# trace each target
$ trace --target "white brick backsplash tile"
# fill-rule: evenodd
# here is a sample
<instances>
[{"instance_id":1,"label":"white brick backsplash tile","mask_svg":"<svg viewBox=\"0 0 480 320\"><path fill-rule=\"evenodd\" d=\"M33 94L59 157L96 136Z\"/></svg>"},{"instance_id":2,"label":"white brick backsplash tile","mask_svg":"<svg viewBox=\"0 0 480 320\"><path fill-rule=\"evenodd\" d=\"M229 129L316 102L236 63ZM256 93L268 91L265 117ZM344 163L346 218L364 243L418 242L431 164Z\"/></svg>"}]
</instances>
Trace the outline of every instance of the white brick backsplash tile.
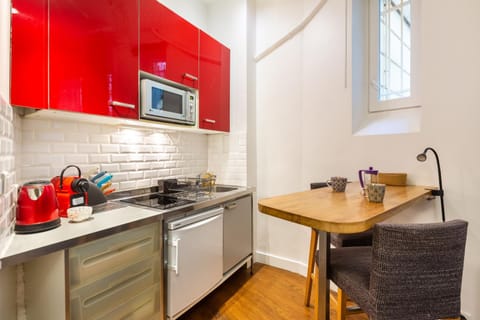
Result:
<instances>
[{"instance_id":1,"label":"white brick backsplash tile","mask_svg":"<svg viewBox=\"0 0 480 320\"><path fill-rule=\"evenodd\" d=\"M106 134L90 134L89 137L91 143L95 143L106 144L110 142L110 135Z\"/></svg>"},{"instance_id":2,"label":"white brick backsplash tile","mask_svg":"<svg viewBox=\"0 0 480 320\"><path fill-rule=\"evenodd\" d=\"M173 160L181 160L183 158L182 155L183 154L177 153L173 154L171 154L170 159Z\"/></svg>"},{"instance_id":3,"label":"white brick backsplash tile","mask_svg":"<svg viewBox=\"0 0 480 320\"><path fill-rule=\"evenodd\" d=\"M170 159L170 155L165 153L156 154L158 155L158 160L162 161L163 160L168 160Z\"/></svg>"},{"instance_id":4,"label":"white brick backsplash tile","mask_svg":"<svg viewBox=\"0 0 480 320\"><path fill-rule=\"evenodd\" d=\"M84 153L98 153L100 150L100 145L96 144L78 144L77 147L77 152Z\"/></svg>"},{"instance_id":5,"label":"white brick backsplash tile","mask_svg":"<svg viewBox=\"0 0 480 320\"><path fill-rule=\"evenodd\" d=\"M157 169L164 168L164 163L162 162L150 162L150 168L153 169Z\"/></svg>"},{"instance_id":6,"label":"white brick backsplash tile","mask_svg":"<svg viewBox=\"0 0 480 320\"><path fill-rule=\"evenodd\" d=\"M67 154L75 153L76 151L76 144L74 143L55 143L57 144L52 144L50 147L54 153L62 153Z\"/></svg>"},{"instance_id":7,"label":"white brick backsplash tile","mask_svg":"<svg viewBox=\"0 0 480 320\"><path fill-rule=\"evenodd\" d=\"M123 181L119 183L119 190L126 190L135 189L137 185L136 182L137 181Z\"/></svg>"},{"instance_id":8,"label":"white brick backsplash tile","mask_svg":"<svg viewBox=\"0 0 480 320\"><path fill-rule=\"evenodd\" d=\"M184 170L181 168L174 168L170 170L170 174L173 176L178 176L183 175Z\"/></svg>"},{"instance_id":9,"label":"white brick backsplash tile","mask_svg":"<svg viewBox=\"0 0 480 320\"><path fill-rule=\"evenodd\" d=\"M90 154L89 157L89 162L92 163L103 163L110 162L110 155L108 154Z\"/></svg>"},{"instance_id":10,"label":"white brick backsplash tile","mask_svg":"<svg viewBox=\"0 0 480 320\"><path fill-rule=\"evenodd\" d=\"M159 177L166 177L170 175L170 170L168 169L160 169L162 170L158 170L157 173Z\"/></svg>"},{"instance_id":11,"label":"white brick backsplash tile","mask_svg":"<svg viewBox=\"0 0 480 320\"><path fill-rule=\"evenodd\" d=\"M148 171L143 171L144 173L144 177L147 178L154 178L159 176L159 171L157 170L146 170Z\"/></svg>"},{"instance_id":12,"label":"white brick backsplash tile","mask_svg":"<svg viewBox=\"0 0 480 320\"><path fill-rule=\"evenodd\" d=\"M88 140L88 135L87 135L84 133L78 132L80 133L70 132L65 134L65 141L68 142L83 143L87 143L89 139Z\"/></svg>"},{"instance_id":13,"label":"white brick backsplash tile","mask_svg":"<svg viewBox=\"0 0 480 320\"><path fill-rule=\"evenodd\" d=\"M149 187L153 184L151 184L151 180L149 179L146 179L142 180L137 180L137 183L136 188L142 188Z\"/></svg>"},{"instance_id":14,"label":"white brick backsplash tile","mask_svg":"<svg viewBox=\"0 0 480 320\"><path fill-rule=\"evenodd\" d=\"M144 160L147 161L157 161L159 157L158 156L157 154L145 154L144 156Z\"/></svg>"},{"instance_id":15,"label":"white brick backsplash tile","mask_svg":"<svg viewBox=\"0 0 480 320\"><path fill-rule=\"evenodd\" d=\"M128 181L128 173L127 173L116 172L111 175L113 176L111 181L113 182L117 182Z\"/></svg>"},{"instance_id":16,"label":"white brick backsplash tile","mask_svg":"<svg viewBox=\"0 0 480 320\"><path fill-rule=\"evenodd\" d=\"M148 170L152 168L152 163L150 162L140 162L136 163L136 166L137 170Z\"/></svg>"},{"instance_id":17,"label":"white brick backsplash tile","mask_svg":"<svg viewBox=\"0 0 480 320\"><path fill-rule=\"evenodd\" d=\"M173 153L177 152L177 147L175 146L166 146L164 150L165 152L169 153Z\"/></svg>"},{"instance_id":18,"label":"white brick backsplash tile","mask_svg":"<svg viewBox=\"0 0 480 320\"><path fill-rule=\"evenodd\" d=\"M60 156L62 160L62 162L64 162L63 158L63 154L62 156L58 155L55 155L47 153L48 154L38 154L33 157L33 161L31 161L31 164L36 165L46 165L48 166L58 161Z\"/></svg>"},{"instance_id":19,"label":"white brick backsplash tile","mask_svg":"<svg viewBox=\"0 0 480 320\"><path fill-rule=\"evenodd\" d=\"M65 141L65 134L57 131L48 132L44 132L40 131L40 132L37 131L35 135L36 135L37 140L41 142L61 142Z\"/></svg>"},{"instance_id":20,"label":"white brick backsplash tile","mask_svg":"<svg viewBox=\"0 0 480 320\"><path fill-rule=\"evenodd\" d=\"M51 171L51 168L48 166L33 166L31 167L24 167L21 169L21 173L23 182L39 179L50 179L54 176Z\"/></svg>"},{"instance_id":21,"label":"white brick backsplash tile","mask_svg":"<svg viewBox=\"0 0 480 320\"><path fill-rule=\"evenodd\" d=\"M116 172L120 171L120 167L119 164L110 163L106 164L104 163L100 165L100 170L103 171L112 172Z\"/></svg>"},{"instance_id":22,"label":"white brick backsplash tile","mask_svg":"<svg viewBox=\"0 0 480 320\"><path fill-rule=\"evenodd\" d=\"M144 159L144 158L143 154L128 154L128 161L143 161Z\"/></svg>"},{"instance_id":23,"label":"white brick backsplash tile","mask_svg":"<svg viewBox=\"0 0 480 320\"><path fill-rule=\"evenodd\" d=\"M120 163L120 171L133 171L137 169L137 164L135 163Z\"/></svg>"},{"instance_id":24,"label":"white brick backsplash tile","mask_svg":"<svg viewBox=\"0 0 480 320\"><path fill-rule=\"evenodd\" d=\"M21 137L24 142L33 141L35 140L35 135L34 131L20 131Z\"/></svg>"},{"instance_id":25,"label":"white brick backsplash tile","mask_svg":"<svg viewBox=\"0 0 480 320\"><path fill-rule=\"evenodd\" d=\"M176 166L176 162L174 161L166 161L164 164L165 168L175 168Z\"/></svg>"},{"instance_id":26,"label":"white brick backsplash tile","mask_svg":"<svg viewBox=\"0 0 480 320\"><path fill-rule=\"evenodd\" d=\"M154 145L156 146L151 146L151 152L154 153L162 153L166 152L165 150L165 146L158 146Z\"/></svg>"},{"instance_id":27,"label":"white brick backsplash tile","mask_svg":"<svg viewBox=\"0 0 480 320\"><path fill-rule=\"evenodd\" d=\"M27 142L22 145L22 151L25 153L33 153L50 152L51 150L51 145L46 143L42 143L30 141Z\"/></svg>"},{"instance_id":28,"label":"white brick backsplash tile","mask_svg":"<svg viewBox=\"0 0 480 320\"><path fill-rule=\"evenodd\" d=\"M130 132L124 132L116 134L115 134L111 136L111 141L112 143L121 144L138 144L143 143L143 138L137 134L130 134Z\"/></svg>"},{"instance_id":29,"label":"white brick backsplash tile","mask_svg":"<svg viewBox=\"0 0 480 320\"><path fill-rule=\"evenodd\" d=\"M126 162L130 159L129 158L128 154L112 154L111 157L111 161L114 162Z\"/></svg>"},{"instance_id":30,"label":"white brick backsplash tile","mask_svg":"<svg viewBox=\"0 0 480 320\"><path fill-rule=\"evenodd\" d=\"M64 158L66 163L76 164L76 165L80 164L84 164L88 163L89 158L88 155L84 154L75 154L71 155L65 155Z\"/></svg>"},{"instance_id":31,"label":"white brick backsplash tile","mask_svg":"<svg viewBox=\"0 0 480 320\"><path fill-rule=\"evenodd\" d=\"M29 129L43 130L44 129L52 129L51 120L35 119L24 118L22 121L22 125L24 130Z\"/></svg>"},{"instance_id":32,"label":"white brick backsplash tile","mask_svg":"<svg viewBox=\"0 0 480 320\"><path fill-rule=\"evenodd\" d=\"M139 148L140 149L138 145L120 145L120 152L123 153L132 153L139 152Z\"/></svg>"},{"instance_id":33,"label":"white brick backsplash tile","mask_svg":"<svg viewBox=\"0 0 480 320\"><path fill-rule=\"evenodd\" d=\"M144 171L131 171L133 172L128 172L128 180L139 180L144 178Z\"/></svg>"},{"instance_id":34,"label":"white brick backsplash tile","mask_svg":"<svg viewBox=\"0 0 480 320\"><path fill-rule=\"evenodd\" d=\"M138 148L138 152L143 153L150 153L152 148L150 147L152 146L146 145L139 145Z\"/></svg>"},{"instance_id":35,"label":"white brick backsplash tile","mask_svg":"<svg viewBox=\"0 0 480 320\"><path fill-rule=\"evenodd\" d=\"M99 124L80 123L78 125L78 129L81 133L82 132L90 134L95 134L102 133L102 129L103 125Z\"/></svg>"},{"instance_id":36,"label":"white brick backsplash tile","mask_svg":"<svg viewBox=\"0 0 480 320\"><path fill-rule=\"evenodd\" d=\"M75 122L69 121L51 121L51 128L55 129L55 131L68 132L73 132L78 130L78 128L79 124Z\"/></svg>"},{"instance_id":37,"label":"white brick backsplash tile","mask_svg":"<svg viewBox=\"0 0 480 320\"><path fill-rule=\"evenodd\" d=\"M120 149L119 145L115 144L102 144L101 147L101 152L104 153L117 153L121 150Z\"/></svg>"}]
</instances>

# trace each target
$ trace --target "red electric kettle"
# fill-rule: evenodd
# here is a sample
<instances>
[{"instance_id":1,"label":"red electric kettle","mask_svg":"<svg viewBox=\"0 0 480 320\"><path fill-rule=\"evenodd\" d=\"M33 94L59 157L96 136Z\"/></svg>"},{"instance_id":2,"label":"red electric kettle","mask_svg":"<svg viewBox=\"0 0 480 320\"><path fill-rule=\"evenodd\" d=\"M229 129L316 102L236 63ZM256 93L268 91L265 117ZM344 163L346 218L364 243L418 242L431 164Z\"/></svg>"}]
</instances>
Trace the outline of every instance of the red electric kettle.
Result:
<instances>
[{"instance_id":1,"label":"red electric kettle","mask_svg":"<svg viewBox=\"0 0 480 320\"><path fill-rule=\"evenodd\" d=\"M25 183L19 190L16 214L16 224L14 229L16 233L33 233L52 229L59 226L61 222L59 216L59 212L58 203L54 187L50 181L42 180Z\"/></svg>"}]
</instances>

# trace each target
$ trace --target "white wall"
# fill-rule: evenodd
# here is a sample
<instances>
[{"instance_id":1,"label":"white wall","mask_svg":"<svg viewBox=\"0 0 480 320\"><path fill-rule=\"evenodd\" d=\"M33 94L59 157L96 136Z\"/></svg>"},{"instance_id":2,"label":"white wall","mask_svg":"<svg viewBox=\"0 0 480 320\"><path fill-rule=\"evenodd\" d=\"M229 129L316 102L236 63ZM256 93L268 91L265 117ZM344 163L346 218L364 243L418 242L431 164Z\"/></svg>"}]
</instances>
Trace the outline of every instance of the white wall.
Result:
<instances>
[{"instance_id":1,"label":"white wall","mask_svg":"<svg viewBox=\"0 0 480 320\"><path fill-rule=\"evenodd\" d=\"M10 55L10 2L7 0L0 0L0 71L0 112L0 146L0 171L9 173L10 177L8 187L4 194L0 195L0 203L2 203L0 210L0 255L11 239L15 210L14 204L16 197L16 191L13 185L15 181L15 159L14 154L15 150L14 145L13 114L10 106L7 102L9 99L9 81L10 69L9 65ZM12 267L1 269L0 265L0 303L1 317L7 319L15 319L17 315L16 296L16 268Z\"/></svg>"},{"instance_id":2,"label":"white wall","mask_svg":"<svg viewBox=\"0 0 480 320\"><path fill-rule=\"evenodd\" d=\"M480 175L480 150L475 142L480 136L480 59L480 38L475 34L480 28L480 21L476 16L480 9L480 2L475 0L443 1L441 5L432 0L422 0L422 118L420 132L396 135L352 136L351 73L348 74L348 87L344 88L345 26L345 3L349 1L330 0L304 31L257 64L257 128L258 198L307 189L311 181L323 181L334 175L342 175L356 180L357 171L372 165L384 172L408 172L410 184L437 185L435 162L431 153L426 163L417 162L415 158L426 146L432 146L438 151L442 165L447 219L461 218L469 221L469 229L462 296L462 310L473 319L480 319L480 307L477 302L480 291L480 260L476 248L480 235L477 182ZM266 261L299 272L305 272L309 230L259 213L257 217L258 256ZM305 16L317 1L281 0L257 0L257 53L285 34ZM438 200L416 206L395 217L394 221L441 221Z\"/></svg>"},{"instance_id":3,"label":"white wall","mask_svg":"<svg viewBox=\"0 0 480 320\"><path fill-rule=\"evenodd\" d=\"M207 27L206 31L229 48L231 61L230 74L230 134L209 135L209 143L208 166L210 170L216 173L221 183L240 185L247 185L247 85L247 11L246 0L229 0L225 1L215 1L208 5L207 14Z\"/></svg>"},{"instance_id":4,"label":"white wall","mask_svg":"<svg viewBox=\"0 0 480 320\"><path fill-rule=\"evenodd\" d=\"M207 20L207 10L206 6L205 1L201 0L194 1L186 0L156 0L163 4L171 10L180 15L185 19L196 26L202 29L206 30Z\"/></svg>"}]
</instances>

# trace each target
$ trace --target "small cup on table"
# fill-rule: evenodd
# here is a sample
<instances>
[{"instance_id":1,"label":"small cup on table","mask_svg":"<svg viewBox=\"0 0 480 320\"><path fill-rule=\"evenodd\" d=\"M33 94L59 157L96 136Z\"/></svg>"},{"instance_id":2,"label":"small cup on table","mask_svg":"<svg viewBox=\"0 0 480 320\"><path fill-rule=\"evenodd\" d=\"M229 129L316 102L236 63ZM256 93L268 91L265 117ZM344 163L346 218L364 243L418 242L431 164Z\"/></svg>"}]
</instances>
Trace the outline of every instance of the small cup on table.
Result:
<instances>
[{"instance_id":1,"label":"small cup on table","mask_svg":"<svg viewBox=\"0 0 480 320\"><path fill-rule=\"evenodd\" d=\"M345 191L347 184L347 178L343 177L339 177L335 176L337 177L332 177L326 182L329 187L331 187L332 191L335 192L345 192Z\"/></svg>"},{"instance_id":2,"label":"small cup on table","mask_svg":"<svg viewBox=\"0 0 480 320\"><path fill-rule=\"evenodd\" d=\"M367 190L368 200L371 202L382 203L385 195L385 191L386 185L384 184L376 183L372 183L367 185Z\"/></svg>"}]
</instances>

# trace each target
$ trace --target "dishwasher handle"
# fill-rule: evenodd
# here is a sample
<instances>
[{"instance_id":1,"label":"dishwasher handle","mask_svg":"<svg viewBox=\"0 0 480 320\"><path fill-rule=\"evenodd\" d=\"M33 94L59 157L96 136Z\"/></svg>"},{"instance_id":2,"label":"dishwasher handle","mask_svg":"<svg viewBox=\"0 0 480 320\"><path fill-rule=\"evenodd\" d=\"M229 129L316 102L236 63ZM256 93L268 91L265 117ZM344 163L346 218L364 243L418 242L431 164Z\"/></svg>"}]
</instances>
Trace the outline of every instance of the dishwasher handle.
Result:
<instances>
[{"instance_id":1,"label":"dishwasher handle","mask_svg":"<svg viewBox=\"0 0 480 320\"><path fill-rule=\"evenodd\" d=\"M178 263L178 259L179 243L181 239L178 238L168 242L169 247L170 247L174 248L175 258L172 260L174 260L174 264L168 264L168 269L174 271L177 276L179 272Z\"/></svg>"},{"instance_id":2,"label":"dishwasher handle","mask_svg":"<svg viewBox=\"0 0 480 320\"><path fill-rule=\"evenodd\" d=\"M219 207L206 211L194 214L190 216L172 221L167 223L168 230L176 230L194 224L197 226L199 226L195 223L203 221L212 217L219 216L217 215L223 214L225 208Z\"/></svg>"}]
</instances>

